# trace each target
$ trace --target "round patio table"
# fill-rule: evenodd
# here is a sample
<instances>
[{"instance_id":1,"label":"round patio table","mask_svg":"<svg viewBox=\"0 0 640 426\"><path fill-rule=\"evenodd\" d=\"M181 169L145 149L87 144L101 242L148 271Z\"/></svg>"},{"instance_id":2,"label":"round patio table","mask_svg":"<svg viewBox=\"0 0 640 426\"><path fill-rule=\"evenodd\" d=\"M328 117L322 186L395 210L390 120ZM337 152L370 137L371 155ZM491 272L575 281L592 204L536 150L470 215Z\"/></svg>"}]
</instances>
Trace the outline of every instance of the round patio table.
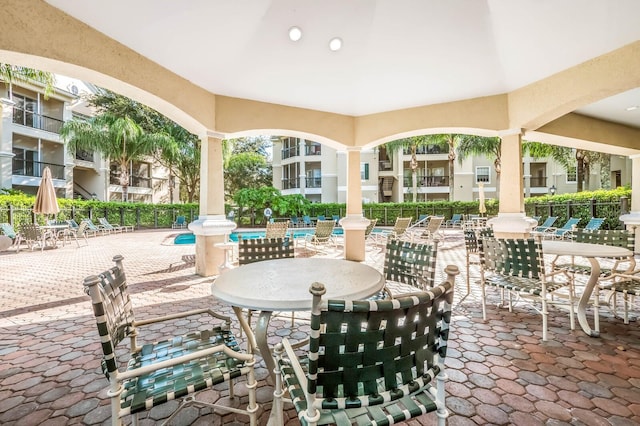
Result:
<instances>
[{"instance_id":1,"label":"round patio table","mask_svg":"<svg viewBox=\"0 0 640 426\"><path fill-rule=\"evenodd\" d=\"M267 329L273 311L311 311L312 297L309 291L311 284L317 282L324 284L326 289L325 300L334 299L355 300L367 298L381 291L386 281L382 274L370 266L357 262L338 259L316 258L289 258L257 262L229 270L219 276L214 282L211 289L213 296L217 299L231 305L248 337L249 349L260 352L272 378L275 365L267 339ZM255 334L251 331L250 326L242 314L242 308L261 311L256 325Z\"/></svg>"}]
</instances>

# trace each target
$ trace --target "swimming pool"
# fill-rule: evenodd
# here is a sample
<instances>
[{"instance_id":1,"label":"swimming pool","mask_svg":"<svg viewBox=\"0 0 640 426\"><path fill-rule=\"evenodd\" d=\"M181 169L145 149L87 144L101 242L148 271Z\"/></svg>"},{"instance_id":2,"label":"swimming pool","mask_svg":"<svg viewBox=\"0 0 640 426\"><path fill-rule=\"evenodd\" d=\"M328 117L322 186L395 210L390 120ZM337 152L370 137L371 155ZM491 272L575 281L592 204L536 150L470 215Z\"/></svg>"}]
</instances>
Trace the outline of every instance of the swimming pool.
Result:
<instances>
[{"instance_id":1,"label":"swimming pool","mask_svg":"<svg viewBox=\"0 0 640 426\"><path fill-rule=\"evenodd\" d=\"M241 235L243 239L248 239L265 238L265 231L241 231L239 232L232 232L229 237L230 241L238 242L238 236ZM178 234L174 239L174 244L195 244L195 235L191 233ZM313 228L302 228L293 230L293 238L303 237L308 234L313 234ZM343 235L343 228L335 228L333 232L334 235ZM372 232L380 232L382 229L374 228Z\"/></svg>"}]
</instances>

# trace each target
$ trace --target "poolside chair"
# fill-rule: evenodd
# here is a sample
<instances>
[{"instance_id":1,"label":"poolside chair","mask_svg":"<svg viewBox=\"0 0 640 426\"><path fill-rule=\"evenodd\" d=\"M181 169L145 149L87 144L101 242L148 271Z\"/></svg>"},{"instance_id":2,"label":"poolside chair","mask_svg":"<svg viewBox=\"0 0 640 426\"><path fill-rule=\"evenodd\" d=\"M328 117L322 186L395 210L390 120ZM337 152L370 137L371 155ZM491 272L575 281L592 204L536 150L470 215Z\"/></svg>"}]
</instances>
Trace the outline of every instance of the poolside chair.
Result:
<instances>
[{"instance_id":1,"label":"poolside chair","mask_svg":"<svg viewBox=\"0 0 640 426\"><path fill-rule=\"evenodd\" d=\"M326 219L325 215L318 215L316 219L317 220L326 220Z\"/></svg>"},{"instance_id":2,"label":"poolside chair","mask_svg":"<svg viewBox=\"0 0 640 426\"><path fill-rule=\"evenodd\" d=\"M296 216L291 216L290 219L290 223L292 227L299 227L300 225L300 221L298 217Z\"/></svg>"},{"instance_id":3,"label":"poolside chair","mask_svg":"<svg viewBox=\"0 0 640 426\"><path fill-rule=\"evenodd\" d=\"M88 230L89 224L83 221L78 227L77 229L70 228L67 230L67 234L65 234L65 238L74 238L79 248L80 246L78 238L83 238L88 246L88 237L87 239L88 234L95 231Z\"/></svg>"},{"instance_id":4,"label":"poolside chair","mask_svg":"<svg viewBox=\"0 0 640 426\"><path fill-rule=\"evenodd\" d=\"M386 240L390 238L394 238L396 239L404 237L412 221L412 217L407 217L405 218L397 217L393 229L389 230L383 230L377 234L379 241L377 242L386 244Z\"/></svg>"},{"instance_id":5,"label":"poolside chair","mask_svg":"<svg viewBox=\"0 0 640 426\"><path fill-rule=\"evenodd\" d=\"M444 217L436 216L431 216L428 221L426 227L421 231L411 233L411 239L414 240L415 238L422 239L427 239L431 240L437 237L444 239L444 236L441 229L441 226L444 221Z\"/></svg>"},{"instance_id":6,"label":"poolside chair","mask_svg":"<svg viewBox=\"0 0 640 426\"><path fill-rule=\"evenodd\" d=\"M25 242L31 251L39 246L42 252L47 245L55 246L55 236L50 232L44 232L37 224L22 224L20 227L20 243ZM16 245L18 253L20 246Z\"/></svg>"},{"instance_id":7,"label":"poolside chair","mask_svg":"<svg viewBox=\"0 0 640 426\"><path fill-rule=\"evenodd\" d=\"M573 236L573 232L575 231L577 226L581 219L572 217L568 219L566 223L560 228L551 227L546 230L542 233L543 238L561 239L570 238Z\"/></svg>"},{"instance_id":8,"label":"poolside chair","mask_svg":"<svg viewBox=\"0 0 640 426\"><path fill-rule=\"evenodd\" d=\"M271 222L267 223L266 228L265 237L266 239L277 238L286 238L288 230L289 225L289 221L275 222Z\"/></svg>"},{"instance_id":9,"label":"poolside chair","mask_svg":"<svg viewBox=\"0 0 640 426\"><path fill-rule=\"evenodd\" d=\"M374 229L378 219L374 218L375 219L369 219L369 221L370 221L365 230L365 241L376 238L374 236L373 229Z\"/></svg>"},{"instance_id":10,"label":"poolside chair","mask_svg":"<svg viewBox=\"0 0 640 426\"><path fill-rule=\"evenodd\" d=\"M332 215L332 218L335 223L336 226L339 226L340 216L338 215Z\"/></svg>"},{"instance_id":11,"label":"poolside chair","mask_svg":"<svg viewBox=\"0 0 640 426\"><path fill-rule=\"evenodd\" d=\"M102 235L106 235L110 233L111 232L103 227L105 226L100 225L98 226L93 223L91 219L87 218L81 220L81 224L82 222L86 222L88 224L87 228L87 232L92 235L97 236L99 232Z\"/></svg>"},{"instance_id":12,"label":"poolside chair","mask_svg":"<svg viewBox=\"0 0 640 426\"><path fill-rule=\"evenodd\" d=\"M276 347L276 389L284 389L274 393L273 409L277 416L275 424L284 424L282 396L286 393L290 395L301 424L307 425L330 424L348 425L391 424L419 416L424 423L428 420L423 415L430 412L437 412L429 421L444 426L448 415L445 400L445 364L456 266L446 267L448 277L444 283L429 290L389 301L323 300L324 285L316 282L311 286L312 302L310 344L298 352L286 337Z\"/></svg>"},{"instance_id":13,"label":"poolside chair","mask_svg":"<svg viewBox=\"0 0 640 426\"><path fill-rule=\"evenodd\" d=\"M544 232L548 229L553 226L553 225L557 219L557 217L550 216L545 219L545 220L541 225L534 227L534 229L530 232L535 233L540 233Z\"/></svg>"},{"instance_id":14,"label":"poolside chair","mask_svg":"<svg viewBox=\"0 0 640 426\"><path fill-rule=\"evenodd\" d=\"M7 223L0 223L0 232L5 236L11 239L11 246L16 247L17 250L22 240L22 236L17 232L15 230L11 224Z\"/></svg>"},{"instance_id":15,"label":"poolside chair","mask_svg":"<svg viewBox=\"0 0 640 426\"><path fill-rule=\"evenodd\" d=\"M606 218L594 218L592 217L584 228L582 228L583 230L588 231L594 231L599 230L604 223L605 219Z\"/></svg>"},{"instance_id":16,"label":"poolside chair","mask_svg":"<svg viewBox=\"0 0 640 426\"><path fill-rule=\"evenodd\" d=\"M231 319L208 309L199 309L136 321L134 315L123 264L123 257L118 255L113 258L115 266L99 274L86 277L84 283L85 292L90 296L99 334L102 353L102 370L109 380L109 390L107 394L111 400L111 423L120 426L122 417L133 415L133 424L137 424L137 413L146 411L175 399L185 398L165 423L170 422L180 410L190 405L224 408L224 412L233 412L249 416L251 426L257 425L256 383L254 368L255 361L253 356L242 351L230 329ZM233 378L246 377L247 384L248 402L246 409L196 400L193 396L198 391L215 388L219 384L227 382L230 397L234 398ZM174 328L160 329L153 325L183 318L206 315L209 320L216 320L223 324L215 326L203 323L200 329L183 336L161 335ZM146 325L151 325L150 332L162 336L162 340L138 346L137 338ZM123 353L116 348L123 340L130 341L129 360L124 370L120 368L119 359Z\"/></svg>"},{"instance_id":17,"label":"poolside chair","mask_svg":"<svg viewBox=\"0 0 640 426\"><path fill-rule=\"evenodd\" d=\"M452 219L446 220L445 225L446 228L458 228L462 227L462 214L453 214L451 218Z\"/></svg>"},{"instance_id":18,"label":"poolside chair","mask_svg":"<svg viewBox=\"0 0 640 426\"><path fill-rule=\"evenodd\" d=\"M125 232L134 231L135 227L132 225L113 225L109 223L107 219L103 217L104 218L99 218L99 223L107 229L114 228L112 229L116 232Z\"/></svg>"},{"instance_id":19,"label":"poolside chair","mask_svg":"<svg viewBox=\"0 0 640 426\"><path fill-rule=\"evenodd\" d=\"M480 243L479 239L483 237L494 237L493 228L488 228L472 229L463 230L465 246L466 268L466 279L467 293L462 297L458 303L460 303L469 295L471 291L470 270L472 265L480 266L479 247Z\"/></svg>"},{"instance_id":20,"label":"poolside chair","mask_svg":"<svg viewBox=\"0 0 640 426\"><path fill-rule=\"evenodd\" d=\"M306 215L302 216L302 225L306 227L313 227L314 225L312 221L311 220L310 216Z\"/></svg>"},{"instance_id":21,"label":"poolside chair","mask_svg":"<svg viewBox=\"0 0 640 426\"><path fill-rule=\"evenodd\" d=\"M99 222L102 227L110 232L116 233L120 232L120 233L124 232L124 227L117 225L115 226L110 224L105 217L102 217L98 219Z\"/></svg>"},{"instance_id":22,"label":"poolside chair","mask_svg":"<svg viewBox=\"0 0 640 426\"><path fill-rule=\"evenodd\" d=\"M185 216L177 216L175 221L174 221L172 225L172 229L181 229L186 228L187 225Z\"/></svg>"},{"instance_id":23,"label":"poolside chair","mask_svg":"<svg viewBox=\"0 0 640 426\"><path fill-rule=\"evenodd\" d=\"M540 238L520 239L498 239L491 237L481 237L479 247L481 270L482 312L483 318L486 322L487 287L494 287L500 290L500 306L506 305L511 313L515 302L528 302L542 317L542 340L546 342L548 331L548 305L553 304L569 306L570 326L571 330L575 330L574 305L574 292L571 278L563 271L546 272ZM555 297L563 288L567 291L559 297ZM557 279L561 275L564 279ZM507 297L505 302L505 293Z\"/></svg>"},{"instance_id":24,"label":"poolside chair","mask_svg":"<svg viewBox=\"0 0 640 426\"><path fill-rule=\"evenodd\" d=\"M314 233L312 234L306 234L304 237L304 242L305 250L307 250L310 245L314 250L319 251L330 245L337 246L337 243L333 234L333 231L335 227L335 222L332 220L326 220L324 221L317 221Z\"/></svg>"}]
</instances>

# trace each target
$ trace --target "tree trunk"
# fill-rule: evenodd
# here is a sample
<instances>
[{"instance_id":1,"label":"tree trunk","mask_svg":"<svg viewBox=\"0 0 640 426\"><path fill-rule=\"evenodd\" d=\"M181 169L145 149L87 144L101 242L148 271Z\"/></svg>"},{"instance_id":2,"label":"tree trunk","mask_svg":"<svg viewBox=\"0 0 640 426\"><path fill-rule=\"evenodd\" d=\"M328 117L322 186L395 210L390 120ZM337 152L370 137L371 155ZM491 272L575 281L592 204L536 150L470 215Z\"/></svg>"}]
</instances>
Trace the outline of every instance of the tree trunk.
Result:
<instances>
[{"instance_id":1,"label":"tree trunk","mask_svg":"<svg viewBox=\"0 0 640 426\"><path fill-rule=\"evenodd\" d=\"M454 177L455 162L456 158L454 143L453 134L450 138L448 143L449 147L448 160L449 164L449 201L454 201L454 190L455 186Z\"/></svg>"},{"instance_id":2,"label":"tree trunk","mask_svg":"<svg viewBox=\"0 0 640 426\"><path fill-rule=\"evenodd\" d=\"M410 163L410 166L412 174L412 189L413 195L412 199L415 204L417 201L417 171L418 167L416 151L416 146L412 144L411 150L412 148L412 155Z\"/></svg>"},{"instance_id":3,"label":"tree trunk","mask_svg":"<svg viewBox=\"0 0 640 426\"><path fill-rule=\"evenodd\" d=\"M122 189L122 201L127 203L128 199L129 173L128 170L128 163L124 163L124 165L120 164L121 173L120 176L120 182Z\"/></svg>"}]
</instances>

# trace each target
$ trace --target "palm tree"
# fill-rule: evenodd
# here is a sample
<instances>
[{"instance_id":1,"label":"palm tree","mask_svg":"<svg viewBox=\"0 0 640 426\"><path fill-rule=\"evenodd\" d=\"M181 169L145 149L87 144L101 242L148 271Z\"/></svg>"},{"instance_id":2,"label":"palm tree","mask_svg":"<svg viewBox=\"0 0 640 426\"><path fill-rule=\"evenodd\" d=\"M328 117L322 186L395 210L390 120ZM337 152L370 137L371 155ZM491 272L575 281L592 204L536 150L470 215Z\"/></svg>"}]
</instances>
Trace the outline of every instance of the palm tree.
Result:
<instances>
[{"instance_id":1,"label":"palm tree","mask_svg":"<svg viewBox=\"0 0 640 426\"><path fill-rule=\"evenodd\" d=\"M13 92L11 88L13 81L31 81L40 83L44 85L45 92L44 93L45 99L55 91L55 78L54 74L30 68L12 65L4 63L0 63L0 79L4 81L9 87L9 99L12 100Z\"/></svg>"},{"instance_id":2,"label":"palm tree","mask_svg":"<svg viewBox=\"0 0 640 426\"><path fill-rule=\"evenodd\" d=\"M550 157L560 164L567 170L575 166L576 168L576 179L577 181L576 192L583 192L585 183L588 187L591 168L592 165L599 164L602 166L610 163L610 157L608 154L547 144L539 142L528 141L523 144L523 152L528 152L531 157Z\"/></svg>"},{"instance_id":3,"label":"palm tree","mask_svg":"<svg viewBox=\"0 0 640 426\"><path fill-rule=\"evenodd\" d=\"M411 152L410 166L412 178L412 201L417 203L417 172L418 168L417 153L417 147L429 144L426 136L415 136L417 137L412 137L400 139L386 143L385 147L391 158L395 152L403 150L405 148L409 148Z\"/></svg>"},{"instance_id":4,"label":"palm tree","mask_svg":"<svg viewBox=\"0 0 640 426\"><path fill-rule=\"evenodd\" d=\"M501 167L501 139L498 137L485 137L470 135L469 136L460 140L457 146L457 154L460 165L466 158L472 156L484 156L488 158L493 158L493 162L496 175L496 195L499 196L499 190Z\"/></svg>"},{"instance_id":5,"label":"palm tree","mask_svg":"<svg viewBox=\"0 0 640 426\"><path fill-rule=\"evenodd\" d=\"M80 120L76 119L68 121L62 126L60 134L63 139L68 142L68 150L74 156L76 150L100 151L104 158L117 163L120 173L120 184L122 188L122 200L126 202L128 198L129 176L129 164L133 161L139 160L146 156L151 155L170 144L170 137L164 133L146 133L129 117L119 117L106 113L94 117L88 120Z\"/></svg>"}]
</instances>

